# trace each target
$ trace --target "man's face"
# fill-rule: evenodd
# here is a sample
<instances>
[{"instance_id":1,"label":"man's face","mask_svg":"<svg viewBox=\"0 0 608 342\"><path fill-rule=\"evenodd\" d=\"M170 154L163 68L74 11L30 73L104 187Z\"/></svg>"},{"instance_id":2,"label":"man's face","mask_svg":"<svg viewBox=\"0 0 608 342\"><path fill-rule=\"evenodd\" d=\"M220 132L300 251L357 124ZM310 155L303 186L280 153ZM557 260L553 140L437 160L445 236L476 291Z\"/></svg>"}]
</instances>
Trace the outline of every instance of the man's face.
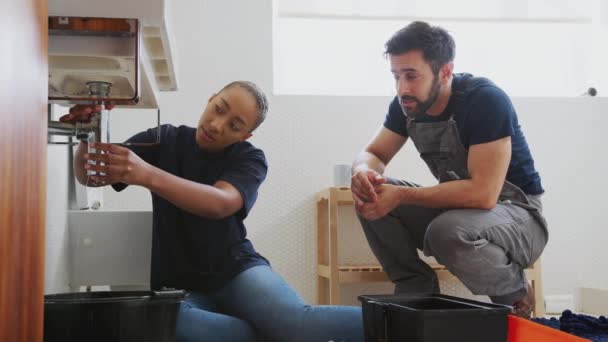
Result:
<instances>
[{"instance_id":1,"label":"man's face","mask_svg":"<svg viewBox=\"0 0 608 342\"><path fill-rule=\"evenodd\" d=\"M237 85L223 90L218 94L213 95L209 100L207 105L198 123L196 134L196 141L198 146L203 150L211 152L218 152L235 143L249 138L259 115L254 96L245 89Z\"/></svg>"},{"instance_id":2,"label":"man's face","mask_svg":"<svg viewBox=\"0 0 608 342\"><path fill-rule=\"evenodd\" d=\"M429 108L434 104L439 95L441 85L438 76L434 74L429 63L424 60L421 50L413 50L406 53L395 55L390 55L391 71L394 77L398 96L402 107L407 114L416 115L426 113Z\"/></svg>"}]
</instances>

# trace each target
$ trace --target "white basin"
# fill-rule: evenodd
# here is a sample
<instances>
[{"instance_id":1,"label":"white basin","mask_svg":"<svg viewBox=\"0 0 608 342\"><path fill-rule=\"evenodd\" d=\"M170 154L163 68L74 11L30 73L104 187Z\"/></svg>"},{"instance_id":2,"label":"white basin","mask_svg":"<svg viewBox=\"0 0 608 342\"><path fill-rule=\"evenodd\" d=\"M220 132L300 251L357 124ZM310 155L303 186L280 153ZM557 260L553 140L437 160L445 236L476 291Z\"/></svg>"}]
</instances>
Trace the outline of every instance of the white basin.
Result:
<instances>
[{"instance_id":1,"label":"white basin","mask_svg":"<svg viewBox=\"0 0 608 342\"><path fill-rule=\"evenodd\" d=\"M49 16L111 18L138 19L140 24L140 59L139 57L140 77L139 103L134 108L158 108L158 91L172 91L177 89L176 69L172 36L166 0L107 0L102 1L82 0L49 0ZM130 73L134 68L133 48L127 43L122 44L119 40L100 37L81 37L65 39L61 37L51 37L49 44L49 66L60 66L50 77L49 95L67 90L80 91L69 88L94 74L97 80L113 83L112 92L115 96L126 97L133 94L133 86L136 81ZM60 46L59 51L52 51L51 46Z\"/></svg>"}]
</instances>

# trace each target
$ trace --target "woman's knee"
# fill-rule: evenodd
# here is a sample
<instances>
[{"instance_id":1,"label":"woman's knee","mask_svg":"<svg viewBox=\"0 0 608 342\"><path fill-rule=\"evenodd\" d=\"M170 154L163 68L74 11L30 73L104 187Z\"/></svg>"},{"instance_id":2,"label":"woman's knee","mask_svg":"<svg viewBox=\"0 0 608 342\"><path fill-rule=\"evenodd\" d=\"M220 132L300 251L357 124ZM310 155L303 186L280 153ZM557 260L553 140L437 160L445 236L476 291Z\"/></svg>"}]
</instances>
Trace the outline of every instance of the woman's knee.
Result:
<instances>
[{"instance_id":1,"label":"woman's knee","mask_svg":"<svg viewBox=\"0 0 608 342\"><path fill-rule=\"evenodd\" d=\"M176 325L176 341L181 342L210 341L256 341L256 332L248 322L231 316L203 310L194 307L187 303L182 303L178 315Z\"/></svg>"}]
</instances>

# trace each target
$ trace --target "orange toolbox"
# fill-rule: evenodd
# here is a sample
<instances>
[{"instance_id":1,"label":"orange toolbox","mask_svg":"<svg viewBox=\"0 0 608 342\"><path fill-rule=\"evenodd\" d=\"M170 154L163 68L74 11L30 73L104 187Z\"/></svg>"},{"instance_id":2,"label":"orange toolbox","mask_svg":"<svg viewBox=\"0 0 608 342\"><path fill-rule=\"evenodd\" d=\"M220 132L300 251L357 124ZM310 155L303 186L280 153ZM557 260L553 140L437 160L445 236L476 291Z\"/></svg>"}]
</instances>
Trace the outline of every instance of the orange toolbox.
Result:
<instances>
[{"instance_id":1,"label":"orange toolbox","mask_svg":"<svg viewBox=\"0 0 608 342\"><path fill-rule=\"evenodd\" d=\"M512 315L508 315L508 342L588 342L591 340L584 339L528 320L517 317Z\"/></svg>"}]
</instances>

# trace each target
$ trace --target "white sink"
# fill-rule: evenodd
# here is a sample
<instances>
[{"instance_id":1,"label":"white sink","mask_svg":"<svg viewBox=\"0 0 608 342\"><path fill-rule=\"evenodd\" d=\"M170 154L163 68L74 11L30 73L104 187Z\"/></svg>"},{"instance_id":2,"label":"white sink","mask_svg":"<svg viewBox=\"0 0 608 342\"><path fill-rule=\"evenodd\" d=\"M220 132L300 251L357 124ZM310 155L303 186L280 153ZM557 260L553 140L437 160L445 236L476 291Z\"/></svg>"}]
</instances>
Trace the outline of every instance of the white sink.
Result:
<instances>
[{"instance_id":1,"label":"white sink","mask_svg":"<svg viewBox=\"0 0 608 342\"><path fill-rule=\"evenodd\" d=\"M163 0L106 0L102 1L80 0L49 0L49 16L139 19L140 25L140 85L139 104L134 108L158 108L158 91L172 91L177 90L176 68L171 27L168 21L167 2ZM60 66L59 71L51 75L49 93L72 90L83 78L88 77L93 73L97 75L96 80L113 83L112 93L117 96L126 96L133 93L133 84L137 81L128 73L134 69L134 58L131 47L127 44L116 43L117 39L106 39L97 36L94 42L86 37L70 38L63 41L61 37L52 37L48 47L60 45L60 51L49 51L49 66Z\"/></svg>"}]
</instances>

